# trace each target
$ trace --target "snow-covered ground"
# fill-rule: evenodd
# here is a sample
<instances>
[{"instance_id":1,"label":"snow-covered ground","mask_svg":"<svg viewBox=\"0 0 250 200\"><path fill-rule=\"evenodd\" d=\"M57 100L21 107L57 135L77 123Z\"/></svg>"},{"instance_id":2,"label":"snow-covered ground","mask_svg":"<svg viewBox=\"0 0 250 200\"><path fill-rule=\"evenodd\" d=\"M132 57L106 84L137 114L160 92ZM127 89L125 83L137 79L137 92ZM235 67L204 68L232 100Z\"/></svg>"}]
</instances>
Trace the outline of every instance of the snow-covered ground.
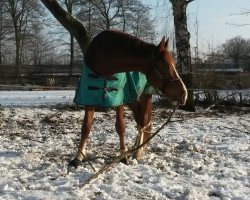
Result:
<instances>
[{"instance_id":1,"label":"snow-covered ground","mask_svg":"<svg viewBox=\"0 0 250 200\"><path fill-rule=\"evenodd\" d=\"M0 108L0 199L23 199L27 200L34 199L122 199L126 200L131 199L179 199L200 199L246 200L250 199L250 112L244 111L225 113L221 113L217 111L206 111L199 109L195 114L182 111L176 111L171 123L160 132L151 142L148 153L144 160L138 162L133 159L129 166L122 163L117 164L109 171L101 175L89 185L81 186L84 181L94 173L89 164L85 163L77 169L72 168L68 169L68 161L74 157L80 134L81 125L84 112L72 110L68 107L61 109L54 107L29 107L33 104L21 107L6 106ZM114 127L115 111L95 113L95 121L88 147L88 158L98 171L106 162L110 162L119 150L118 137ZM132 146L136 132L135 124L130 111L126 109L126 139L128 146ZM153 130L156 130L166 119L170 111L154 106ZM66 94L62 97L67 105L75 93ZM3 105L2 100L4 96L0 91L0 104ZM7 105L17 105L15 100ZM35 97L32 102L40 102Z\"/></svg>"},{"instance_id":2,"label":"snow-covered ground","mask_svg":"<svg viewBox=\"0 0 250 200\"><path fill-rule=\"evenodd\" d=\"M58 90L54 91L0 91L0 106L15 106L13 107L20 106L32 107L37 106L46 106L58 104L65 104L72 103L75 94L75 90Z\"/></svg>"}]
</instances>

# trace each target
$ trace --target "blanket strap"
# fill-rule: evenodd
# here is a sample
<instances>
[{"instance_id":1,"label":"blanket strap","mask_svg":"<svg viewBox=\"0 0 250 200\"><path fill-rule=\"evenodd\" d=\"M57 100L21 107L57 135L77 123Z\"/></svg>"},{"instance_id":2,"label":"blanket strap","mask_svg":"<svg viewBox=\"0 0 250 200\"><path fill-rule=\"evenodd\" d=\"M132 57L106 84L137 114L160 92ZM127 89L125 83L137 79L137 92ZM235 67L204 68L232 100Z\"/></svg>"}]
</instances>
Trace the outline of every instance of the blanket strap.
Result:
<instances>
[{"instance_id":1,"label":"blanket strap","mask_svg":"<svg viewBox=\"0 0 250 200\"><path fill-rule=\"evenodd\" d=\"M118 91L119 90L113 87L100 87L92 86L88 86L88 90L98 90L108 92L114 91Z\"/></svg>"},{"instance_id":2,"label":"blanket strap","mask_svg":"<svg viewBox=\"0 0 250 200\"><path fill-rule=\"evenodd\" d=\"M115 77L113 76L106 77L97 75L98 74L88 74L88 78L98 79L111 80L117 80L115 81L119 80Z\"/></svg>"}]
</instances>

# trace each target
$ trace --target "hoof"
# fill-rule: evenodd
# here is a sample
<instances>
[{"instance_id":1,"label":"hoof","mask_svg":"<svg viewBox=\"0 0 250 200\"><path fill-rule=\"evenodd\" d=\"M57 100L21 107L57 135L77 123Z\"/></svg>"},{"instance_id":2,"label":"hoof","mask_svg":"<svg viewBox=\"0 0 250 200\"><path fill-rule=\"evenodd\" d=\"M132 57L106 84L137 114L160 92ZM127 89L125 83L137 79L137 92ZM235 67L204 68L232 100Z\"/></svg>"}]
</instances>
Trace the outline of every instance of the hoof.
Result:
<instances>
[{"instance_id":1,"label":"hoof","mask_svg":"<svg viewBox=\"0 0 250 200\"><path fill-rule=\"evenodd\" d=\"M82 161L81 161L76 158L74 159L73 160L69 162L68 166L71 167L72 167L76 168L82 164Z\"/></svg>"},{"instance_id":2,"label":"hoof","mask_svg":"<svg viewBox=\"0 0 250 200\"><path fill-rule=\"evenodd\" d=\"M122 163L128 165L129 163L127 158L124 158L119 161Z\"/></svg>"},{"instance_id":3,"label":"hoof","mask_svg":"<svg viewBox=\"0 0 250 200\"><path fill-rule=\"evenodd\" d=\"M134 156L135 156L135 159L139 161L142 160L145 154L145 148L143 147L141 148L136 152Z\"/></svg>"}]
</instances>

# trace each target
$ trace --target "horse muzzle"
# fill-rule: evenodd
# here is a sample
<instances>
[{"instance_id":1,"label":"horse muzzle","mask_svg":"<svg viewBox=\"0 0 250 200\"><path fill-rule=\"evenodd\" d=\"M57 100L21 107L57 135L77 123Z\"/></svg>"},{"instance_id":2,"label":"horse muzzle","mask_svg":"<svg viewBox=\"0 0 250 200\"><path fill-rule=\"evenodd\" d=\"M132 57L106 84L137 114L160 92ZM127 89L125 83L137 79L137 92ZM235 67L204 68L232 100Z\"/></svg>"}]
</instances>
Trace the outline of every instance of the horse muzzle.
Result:
<instances>
[{"instance_id":1,"label":"horse muzzle","mask_svg":"<svg viewBox=\"0 0 250 200\"><path fill-rule=\"evenodd\" d=\"M188 93L186 87L182 81L181 79L177 79L173 81L166 84L164 88L165 92L164 91L166 98L167 96L168 101L173 105L185 105L186 101L187 101Z\"/></svg>"}]
</instances>

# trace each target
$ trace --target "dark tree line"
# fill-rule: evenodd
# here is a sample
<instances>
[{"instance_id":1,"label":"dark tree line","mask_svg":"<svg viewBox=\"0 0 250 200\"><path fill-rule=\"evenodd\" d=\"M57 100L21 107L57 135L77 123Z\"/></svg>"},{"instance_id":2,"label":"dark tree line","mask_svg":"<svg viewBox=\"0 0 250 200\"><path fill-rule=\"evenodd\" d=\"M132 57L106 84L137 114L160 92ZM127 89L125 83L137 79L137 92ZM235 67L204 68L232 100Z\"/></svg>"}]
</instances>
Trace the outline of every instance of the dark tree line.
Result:
<instances>
[{"instance_id":1,"label":"dark tree line","mask_svg":"<svg viewBox=\"0 0 250 200\"><path fill-rule=\"evenodd\" d=\"M237 36L230 39L226 40L226 42L221 45L207 56L204 61L206 63L212 64L214 65L222 63L231 63L235 65L237 67L241 68L246 72L250 72L250 39L245 39L239 36Z\"/></svg>"},{"instance_id":2,"label":"dark tree line","mask_svg":"<svg viewBox=\"0 0 250 200\"><path fill-rule=\"evenodd\" d=\"M26 64L39 64L46 61L55 59L55 50L58 45L56 41L51 40L49 35L45 34L44 29L46 29L46 23L44 23L46 15L46 10L42 7L40 2L36 0L0 0L1 5L0 10L0 64L14 64L17 66L16 70L16 74L19 75L19 65ZM47 23L47 28L51 28L52 25Z\"/></svg>"},{"instance_id":3,"label":"dark tree line","mask_svg":"<svg viewBox=\"0 0 250 200\"><path fill-rule=\"evenodd\" d=\"M225 57L225 59L229 59L234 63L239 66L240 66L246 71L250 72L250 39L245 39L239 36L237 36L227 40L222 46L222 48L221 50Z\"/></svg>"}]
</instances>

